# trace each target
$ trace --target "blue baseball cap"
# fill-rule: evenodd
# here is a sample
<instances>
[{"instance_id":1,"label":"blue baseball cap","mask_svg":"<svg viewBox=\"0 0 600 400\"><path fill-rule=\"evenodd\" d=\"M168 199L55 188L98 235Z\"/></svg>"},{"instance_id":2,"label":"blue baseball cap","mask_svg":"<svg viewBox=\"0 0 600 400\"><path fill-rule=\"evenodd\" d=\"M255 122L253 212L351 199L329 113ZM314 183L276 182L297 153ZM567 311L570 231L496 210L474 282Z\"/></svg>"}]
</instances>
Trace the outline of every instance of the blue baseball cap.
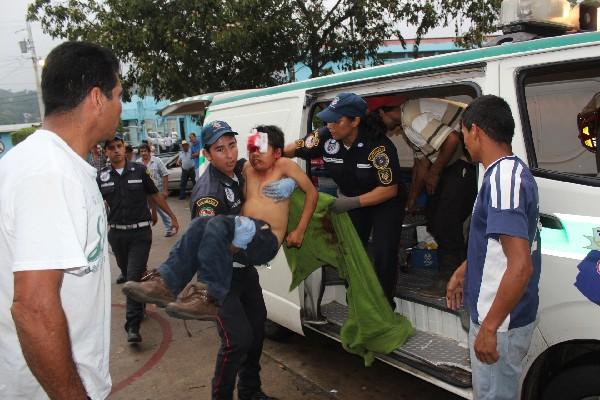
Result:
<instances>
[{"instance_id":1,"label":"blue baseball cap","mask_svg":"<svg viewBox=\"0 0 600 400\"><path fill-rule=\"evenodd\" d=\"M223 121L214 121L204 125L201 132L201 137L203 145L207 147L213 144L221 137L226 134L230 134L237 135L237 132L233 131L229 124Z\"/></svg>"},{"instance_id":2,"label":"blue baseball cap","mask_svg":"<svg viewBox=\"0 0 600 400\"><path fill-rule=\"evenodd\" d=\"M339 93L332 101L327 108L317 114L318 118L327 123L332 122L337 122L343 116L352 118L357 117L364 117L367 110L367 103L363 98L353 93Z\"/></svg>"}]
</instances>

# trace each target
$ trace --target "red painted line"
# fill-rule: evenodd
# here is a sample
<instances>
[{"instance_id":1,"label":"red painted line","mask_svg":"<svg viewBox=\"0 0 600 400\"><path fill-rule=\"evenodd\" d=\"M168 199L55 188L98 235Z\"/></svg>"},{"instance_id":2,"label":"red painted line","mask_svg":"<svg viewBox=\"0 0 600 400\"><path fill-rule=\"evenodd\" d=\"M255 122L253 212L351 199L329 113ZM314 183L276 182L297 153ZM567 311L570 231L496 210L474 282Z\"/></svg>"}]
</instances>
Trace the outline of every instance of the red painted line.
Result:
<instances>
[{"instance_id":1,"label":"red painted line","mask_svg":"<svg viewBox=\"0 0 600 400\"><path fill-rule=\"evenodd\" d=\"M169 322L157 313L156 312L147 310L146 312L148 316L158 322L162 332L162 339L158 348L146 363L139 369L129 376L112 387L111 396L131 384L137 379L143 376L147 372L156 366L168 349L172 340L172 330ZM112 304L113 307L119 307L124 308L124 304Z\"/></svg>"}]
</instances>

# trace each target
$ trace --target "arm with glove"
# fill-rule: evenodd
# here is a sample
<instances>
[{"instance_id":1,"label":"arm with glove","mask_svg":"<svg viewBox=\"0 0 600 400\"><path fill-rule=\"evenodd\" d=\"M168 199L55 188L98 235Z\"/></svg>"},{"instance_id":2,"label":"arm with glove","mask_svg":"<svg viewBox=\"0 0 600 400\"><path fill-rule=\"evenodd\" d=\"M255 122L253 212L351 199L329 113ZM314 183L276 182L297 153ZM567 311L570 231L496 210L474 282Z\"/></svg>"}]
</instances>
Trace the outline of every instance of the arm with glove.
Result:
<instances>
[{"instance_id":1,"label":"arm with glove","mask_svg":"<svg viewBox=\"0 0 600 400\"><path fill-rule=\"evenodd\" d=\"M330 205L330 210L335 213L346 212L356 208L376 205L384 202L396 196L398 192L398 185L384 186L379 186L368 192L357 196L347 197L338 191L338 198Z\"/></svg>"}]
</instances>

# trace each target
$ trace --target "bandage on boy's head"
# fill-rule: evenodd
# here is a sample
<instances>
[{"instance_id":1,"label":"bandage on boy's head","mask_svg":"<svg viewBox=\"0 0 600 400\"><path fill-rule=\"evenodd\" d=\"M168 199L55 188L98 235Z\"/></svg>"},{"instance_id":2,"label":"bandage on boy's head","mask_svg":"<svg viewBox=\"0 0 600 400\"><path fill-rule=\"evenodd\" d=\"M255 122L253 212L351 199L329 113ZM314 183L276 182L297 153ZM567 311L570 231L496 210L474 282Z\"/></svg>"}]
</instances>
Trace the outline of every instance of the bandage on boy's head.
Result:
<instances>
[{"instance_id":1,"label":"bandage on boy's head","mask_svg":"<svg viewBox=\"0 0 600 400\"><path fill-rule=\"evenodd\" d=\"M268 134L264 132L260 132L256 128L251 131L251 133L248 137L247 144L247 149L249 153L257 151L261 153L267 153L269 143L268 138Z\"/></svg>"}]
</instances>

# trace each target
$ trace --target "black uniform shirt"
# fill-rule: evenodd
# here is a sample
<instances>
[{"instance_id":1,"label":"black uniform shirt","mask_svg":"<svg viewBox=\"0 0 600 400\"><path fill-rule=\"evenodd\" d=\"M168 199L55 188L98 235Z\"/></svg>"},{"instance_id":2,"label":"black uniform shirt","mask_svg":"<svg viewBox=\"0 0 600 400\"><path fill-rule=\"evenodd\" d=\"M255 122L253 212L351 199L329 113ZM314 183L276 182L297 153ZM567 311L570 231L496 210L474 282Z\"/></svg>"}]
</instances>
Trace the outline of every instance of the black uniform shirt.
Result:
<instances>
[{"instance_id":1,"label":"black uniform shirt","mask_svg":"<svg viewBox=\"0 0 600 400\"><path fill-rule=\"evenodd\" d=\"M310 133L303 139L296 141L295 156L307 159L316 158L322 156L325 166L330 176L336 183L341 193L346 196L357 196L371 191L379 186L390 186L399 183L398 197L404 197L404 190L399 178L400 166L396 147L387 136L376 139L367 138L360 133L350 148L346 149L342 142L333 139L327 128L321 128Z\"/></svg>"},{"instance_id":2,"label":"black uniform shirt","mask_svg":"<svg viewBox=\"0 0 600 400\"><path fill-rule=\"evenodd\" d=\"M98 173L97 178L97 182L104 200L108 203L109 208L108 219L108 224L133 224L151 220L151 214L148 206L147 195L156 194L158 190L144 165L134 162L127 161L121 175L111 166L103 167Z\"/></svg>"},{"instance_id":3,"label":"black uniform shirt","mask_svg":"<svg viewBox=\"0 0 600 400\"><path fill-rule=\"evenodd\" d=\"M192 191L190 208L192 218L200 216L229 215L236 215L240 213L243 200L243 194L242 190L244 183L244 179L242 173L243 164L247 161L244 159L239 159L234 170L237 181L226 175L221 172L210 163L207 170L198 178Z\"/></svg>"}]
</instances>

